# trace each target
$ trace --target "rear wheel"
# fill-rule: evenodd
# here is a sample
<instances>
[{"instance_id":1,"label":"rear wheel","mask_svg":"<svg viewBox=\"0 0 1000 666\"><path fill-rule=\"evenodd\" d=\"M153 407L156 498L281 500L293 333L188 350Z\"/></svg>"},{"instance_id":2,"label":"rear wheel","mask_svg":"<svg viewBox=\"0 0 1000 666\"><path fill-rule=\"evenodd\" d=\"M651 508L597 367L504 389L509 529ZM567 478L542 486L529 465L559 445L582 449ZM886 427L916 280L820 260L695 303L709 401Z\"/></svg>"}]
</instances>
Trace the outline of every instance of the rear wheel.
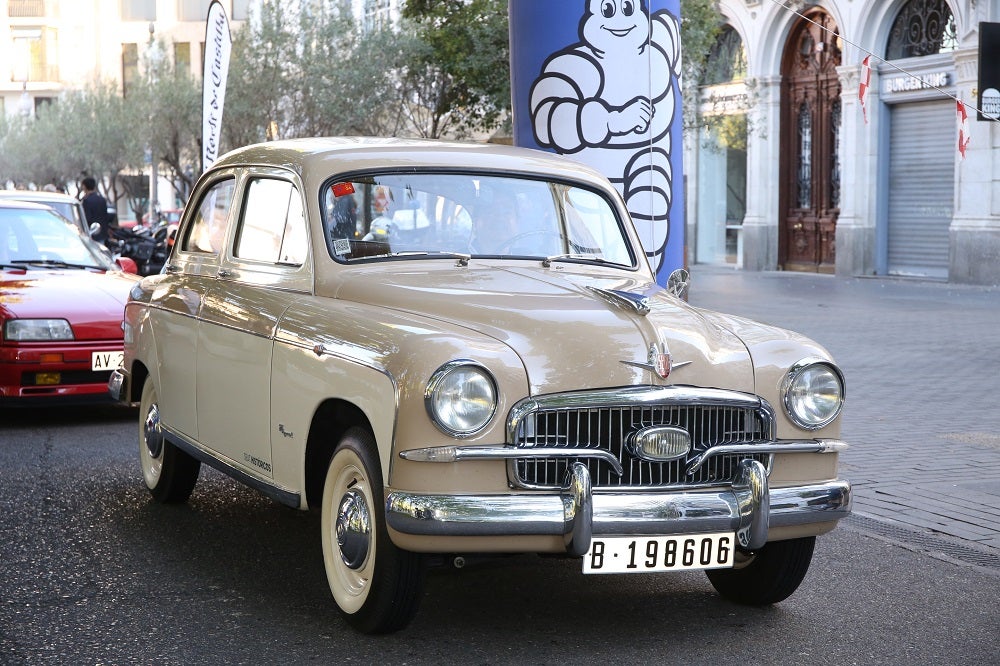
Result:
<instances>
[{"instance_id":1,"label":"rear wheel","mask_svg":"<svg viewBox=\"0 0 1000 666\"><path fill-rule=\"evenodd\" d=\"M424 573L422 558L417 554L399 549L389 539L385 523L382 474L373 437L367 430L352 427L339 442L329 465L323 492L321 528L324 563L331 591L345 620L356 629L366 633L389 633L403 628L411 621L418 608Z\"/></svg>"},{"instance_id":2,"label":"rear wheel","mask_svg":"<svg viewBox=\"0 0 1000 666\"><path fill-rule=\"evenodd\" d=\"M155 500L164 503L182 503L187 501L193 490L200 471L200 462L166 440L161 425L157 394L151 378L147 377L143 386L139 415L139 450L141 467L145 483Z\"/></svg>"},{"instance_id":3,"label":"rear wheel","mask_svg":"<svg viewBox=\"0 0 1000 666\"><path fill-rule=\"evenodd\" d=\"M754 553L744 565L731 569L706 570L706 574L714 588L724 597L737 603L748 605L767 605L783 601L796 590L808 571L815 544L815 536L790 540L770 542Z\"/></svg>"}]
</instances>

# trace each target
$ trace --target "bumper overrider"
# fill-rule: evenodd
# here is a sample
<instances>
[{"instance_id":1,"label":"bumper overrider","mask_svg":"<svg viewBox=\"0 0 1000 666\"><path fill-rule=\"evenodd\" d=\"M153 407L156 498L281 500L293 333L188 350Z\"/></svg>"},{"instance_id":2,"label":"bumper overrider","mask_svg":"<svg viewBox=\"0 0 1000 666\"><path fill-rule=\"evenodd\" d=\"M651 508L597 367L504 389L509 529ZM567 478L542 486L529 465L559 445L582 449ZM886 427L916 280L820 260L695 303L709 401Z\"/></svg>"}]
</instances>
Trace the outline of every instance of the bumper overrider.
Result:
<instances>
[{"instance_id":1,"label":"bumper overrider","mask_svg":"<svg viewBox=\"0 0 1000 666\"><path fill-rule=\"evenodd\" d=\"M557 493L532 493L501 495L445 495L391 492L386 501L386 519L389 526L400 533L425 536L493 536L552 535L564 537L567 553L578 557L586 553L594 535L666 535L734 531L741 550L754 551L767 543L769 528L825 523L845 518L851 510L851 486L845 479L793 487L769 488L766 467L755 459L742 460L736 479L728 488L688 489L673 491L594 492L586 465L578 462L569 465L562 489ZM847 447L843 442L828 440L755 446L755 451L766 448L779 452L837 452ZM510 456L523 456L525 452L508 449ZM499 446L490 453L500 456ZM474 457L492 457L484 452Z\"/></svg>"}]
</instances>

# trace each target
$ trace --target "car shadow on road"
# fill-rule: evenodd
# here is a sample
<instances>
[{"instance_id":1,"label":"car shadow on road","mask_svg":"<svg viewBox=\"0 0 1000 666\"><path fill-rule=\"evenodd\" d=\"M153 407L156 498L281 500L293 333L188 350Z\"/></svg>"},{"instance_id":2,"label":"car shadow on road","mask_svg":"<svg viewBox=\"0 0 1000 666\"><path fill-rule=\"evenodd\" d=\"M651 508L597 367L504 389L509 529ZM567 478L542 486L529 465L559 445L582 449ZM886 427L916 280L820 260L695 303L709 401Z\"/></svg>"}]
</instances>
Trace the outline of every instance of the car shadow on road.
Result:
<instances>
[{"instance_id":1,"label":"car shadow on road","mask_svg":"<svg viewBox=\"0 0 1000 666\"><path fill-rule=\"evenodd\" d=\"M322 631L360 638L340 618L328 588L321 554L319 514L288 509L210 469L204 470L190 502L184 505L162 505L152 502L138 477L128 486L115 489L116 500L102 505L113 509L103 517L114 525L124 574L156 568L155 581L172 581L173 593L200 605L225 605L228 614L256 616L279 630L284 618L294 617ZM695 636L706 631L706 617L715 622L777 623L782 608L744 609L718 598L702 572L681 572L667 575L583 576L579 559L528 555L476 559L460 570L448 563L429 569L420 610L413 623L399 635L426 643L430 654L442 654L457 636L506 637L518 633L537 648L580 632L580 628L600 624L600 630L628 644L650 640L650 622ZM150 580L149 595L155 596L160 583Z\"/></svg>"}]
</instances>

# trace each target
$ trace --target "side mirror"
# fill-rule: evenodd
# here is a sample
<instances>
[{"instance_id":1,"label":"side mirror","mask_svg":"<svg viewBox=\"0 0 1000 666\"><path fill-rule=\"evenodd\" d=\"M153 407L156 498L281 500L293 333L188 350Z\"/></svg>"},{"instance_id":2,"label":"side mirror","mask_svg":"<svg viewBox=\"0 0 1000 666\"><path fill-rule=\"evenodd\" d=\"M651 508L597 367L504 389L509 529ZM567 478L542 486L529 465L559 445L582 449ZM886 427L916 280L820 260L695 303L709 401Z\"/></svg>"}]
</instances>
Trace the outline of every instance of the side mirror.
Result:
<instances>
[{"instance_id":1,"label":"side mirror","mask_svg":"<svg viewBox=\"0 0 1000 666\"><path fill-rule=\"evenodd\" d=\"M89 230L91 237L92 237L99 232L101 228L100 224L94 222L89 225Z\"/></svg>"},{"instance_id":2,"label":"side mirror","mask_svg":"<svg viewBox=\"0 0 1000 666\"><path fill-rule=\"evenodd\" d=\"M680 299L687 301L690 284L690 273L685 269L675 269L668 277L666 288L668 292Z\"/></svg>"}]
</instances>

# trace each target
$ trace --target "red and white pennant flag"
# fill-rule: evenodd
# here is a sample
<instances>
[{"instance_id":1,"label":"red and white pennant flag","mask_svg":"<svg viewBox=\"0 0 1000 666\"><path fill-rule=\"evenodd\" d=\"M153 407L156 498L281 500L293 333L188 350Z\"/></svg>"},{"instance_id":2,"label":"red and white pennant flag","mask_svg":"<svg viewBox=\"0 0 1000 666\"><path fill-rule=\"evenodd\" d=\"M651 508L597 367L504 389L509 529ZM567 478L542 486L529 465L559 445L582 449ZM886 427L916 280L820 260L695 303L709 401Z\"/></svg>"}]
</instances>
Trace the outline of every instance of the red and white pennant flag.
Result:
<instances>
[{"instance_id":1,"label":"red and white pennant flag","mask_svg":"<svg viewBox=\"0 0 1000 666\"><path fill-rule=\"evenodd\" d=\"M860 79L858 95L865 123L868 124L867 112L865 104L867 91L870 85L871 76L870 55L867 55L862 62L861 74Z\"/></svg>"},{"instance_id":2,"label":"red and white pennant flag","mask_svg":"<svg viewBox=\"0 0 1000 666\"><path fill-rule=\"evenodd\" d=\"M962 160L966 155L966 151L970 141L970 129L968 121L968 117L964 103L960 100L957 100L958 128L958 150Z\"/></svg>"}]
</instances>

